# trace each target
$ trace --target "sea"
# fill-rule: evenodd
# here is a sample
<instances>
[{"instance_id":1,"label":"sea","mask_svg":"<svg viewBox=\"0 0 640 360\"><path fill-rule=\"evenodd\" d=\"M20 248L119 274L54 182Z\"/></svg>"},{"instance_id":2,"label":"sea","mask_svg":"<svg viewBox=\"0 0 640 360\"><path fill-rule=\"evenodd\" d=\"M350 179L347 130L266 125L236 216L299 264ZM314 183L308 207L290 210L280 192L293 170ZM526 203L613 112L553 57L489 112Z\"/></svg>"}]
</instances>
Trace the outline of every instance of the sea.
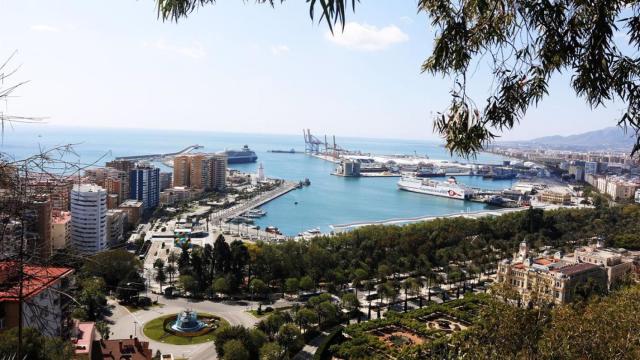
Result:
<instances>
[{"instance_id":1,"label":"sea","mask_svg":"<svg viewBox=\"0 0 640 360\"><path fill-rule=\"evenodd\" d=\"M330 175L335 168L335 164L301 153L292 154L268 152L271 150L305 150L302 132L298 135L282 135L173 130L62 127L49 124L17 124L12 128L5 128L0 147L0 152L3 156L15 159L22 159L54 146L73 144L73 152L66 155L65 160L100 166L117 156L137 155L174 152L193 144L205 146L201 151L210 152L240 148L246 144L257 153L258 159L256 163L230 165L231 168L253 173L261 162L267 177L298 181L308 178L312 185L291 192L261 206L268 214L255 222L262 227L277 226L285 235L294 235L309 229L318 228L325 233L331 231L331 225L412 217L442 215L487 209L485 204L443 198L397 190L397 178L347 178ZM337 136L336 141L342 148L376 154L425 155L432 159L443 159L486 164L499 164L506 158L488 153L481 153L474 159L451 157L441 143L435 141L361 138ZM459 176L457 181L471 186L484 189L504 189L512 186L513 180L486 180L476 176Z\"/></svg>"}]
</instances>

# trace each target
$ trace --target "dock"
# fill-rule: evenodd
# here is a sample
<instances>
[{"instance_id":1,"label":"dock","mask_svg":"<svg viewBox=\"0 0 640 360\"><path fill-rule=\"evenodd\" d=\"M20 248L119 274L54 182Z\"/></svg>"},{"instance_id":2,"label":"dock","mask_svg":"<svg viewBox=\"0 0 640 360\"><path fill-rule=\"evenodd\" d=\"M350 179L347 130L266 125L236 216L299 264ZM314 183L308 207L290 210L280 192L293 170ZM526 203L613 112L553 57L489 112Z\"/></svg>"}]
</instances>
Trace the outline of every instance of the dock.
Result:
<instances>
[{"instance_id":1,"label":"dock","mask_svg":"<svg viewBox=\"0 0 640 360\"><path fill-rule=\"evenodd\" d=\"M233 207L216 212L212 214L210 219L213 223L222 222L235 217L239 216L247 211L256 208L284 195L300 186L299 183L286 181L282 185L277 188L250 200L233 206Z\"/></svg>"}]
</instances>

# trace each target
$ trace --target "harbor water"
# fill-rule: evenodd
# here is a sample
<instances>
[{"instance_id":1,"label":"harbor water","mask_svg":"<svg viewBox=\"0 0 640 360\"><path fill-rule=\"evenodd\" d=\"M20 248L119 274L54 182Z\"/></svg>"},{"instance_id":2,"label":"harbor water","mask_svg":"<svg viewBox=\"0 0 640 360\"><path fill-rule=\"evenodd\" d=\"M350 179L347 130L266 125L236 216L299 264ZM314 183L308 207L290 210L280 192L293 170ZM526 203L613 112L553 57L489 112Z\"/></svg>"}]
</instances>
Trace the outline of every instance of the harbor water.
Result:
<instances>
[{"instance_id":1,"label":"harbor water","mask_svg":"<svg viewBox=\"0 0 640 360\"><path fill-rule=\"evenodd\" d=\"M0 152L18 160L34 154L41 148L73 143L76 154L69 154L64 159L89 165L99 159L98 166L115 157L120 156L173 152L193 144L204 145L202 151L211 152L229 149L239 149L246 144L258 154L258 162L247 164L234 164L230 167L246 172L256 172L259 163L263 163L265 176L295 181L309 179L312 185L291 192L261 207L268 215L255 220L260 227L277 226L285 235L295 235L306 230L318 227L324 232L330 231L330 225L364 221L373 221L397 218L448 214L486 209L484 204L425 195L398 190L396 184L398 178L347 178L329 175L335 169L335 164L300 153L272 153L267 150L304 150L303 135L275 135L180 131L176 130L108 129L64 128L47 125L21 125L5 132ZM470 162L499 164L504 158L490 154L483 153L473 160L451 158L442 145L431 141L351 138L337 136L337 141L343 148L378 154L400 154L428 156L433 159L458 160L462 162ZM513 180L486 180L476 176L458 176L458 182L484 189L505 189L512 185Z\"/></svg>"}]
</instances>

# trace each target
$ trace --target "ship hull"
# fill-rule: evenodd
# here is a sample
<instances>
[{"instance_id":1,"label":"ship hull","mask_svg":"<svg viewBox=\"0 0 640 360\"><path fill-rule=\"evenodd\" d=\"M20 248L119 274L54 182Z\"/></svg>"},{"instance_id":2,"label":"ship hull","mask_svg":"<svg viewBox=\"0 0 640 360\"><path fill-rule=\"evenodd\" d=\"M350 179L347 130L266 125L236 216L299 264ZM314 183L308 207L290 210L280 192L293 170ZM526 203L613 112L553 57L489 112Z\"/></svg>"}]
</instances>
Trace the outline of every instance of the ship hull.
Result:
<instances>
[{"instance_id":1,"label":"ship hull","mask_svg":"<svg viewBox=\"0 0 640 360\"><path fill-rule=\"evenodd\" d=\"M462 191L451 189L446 190L444 189L438 191L434 189L430 189L425 187L417 186L410 184L406 184L399 182L397 187L401 190L423 194L442 197L459 200L466 200L469 196Z\"/></svg>"},{"instance_id":2,"label":"ship hull","mask_svg":"<svg viewBox=\"0 0 640 360\"><path fill-rule=\"evenodd\" d=\"M241 156L239 157L228 157L227 161L228 161L229 164L248 163L252 163L257 161L257 156Z\"/></svg>"}]
</instances>

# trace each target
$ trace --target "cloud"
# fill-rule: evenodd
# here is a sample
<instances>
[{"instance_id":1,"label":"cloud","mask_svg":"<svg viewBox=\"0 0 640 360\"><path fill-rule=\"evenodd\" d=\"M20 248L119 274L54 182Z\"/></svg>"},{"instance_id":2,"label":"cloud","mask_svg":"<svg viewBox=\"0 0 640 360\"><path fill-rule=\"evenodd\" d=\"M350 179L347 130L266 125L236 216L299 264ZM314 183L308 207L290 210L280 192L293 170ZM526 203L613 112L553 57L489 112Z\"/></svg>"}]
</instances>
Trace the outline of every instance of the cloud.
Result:
<instances>
[{"instance_id":1,"label":"cloud","mask_svg":"<svg viewBox=\"0 0 640 360\"><path fill-rule=\"evenodd\" d=\"M44 24L36 24L38 25L33 25L29 28L33 31L46 32L60 32L60 29L57 27L52 26Z\"/></svg>"},{"instance_id":2,"label":"cloud","mask_svg":"<svg viewBox=\"0 0 640 360\"><path fill-rule=\"evenodd\" d=\"M393 44L405 42L409 40L409 36L401 30L396 25L390 25L380 28L366 24L360 24L356 22L348 22L345 26L343 31L338 28L333 35L328 30L325 34L326 39L336 44L350 49L366 51L378 51L386 49Z\"/></svg>"},{"instance_id":3,"label":"cloud","mask_svg":"<svg viewBox=\"0 0 640 360\"><path fill-rule=\"evenodd\" d=\"M271 50L272 54L276 56L283 55L290 52L290 50L288 46L284 45L275 45L271 47Z\"/></svg>"},{"instance_id":4,"label":"cloud","mask_svg":"<svg viewBox=\"0 0 640 360\"><path fill-rule=\"evenodd\" d=\"M400 17L401 22L405 24L406 25L410 25L414 23L414 21L411 17L407 16L404 16Z\"/></svg>"},{"instance_id":5,"label":"cloud","mask_svg":"<svg viewBox=\"0 0 640 360\"><path fill-rule=\"evenodd\" d=\"M206 53L204 48L202 44L196 41L195 40L191 46L178 46L167 43L165 40L161 39L151 43L144 43L145 48L146 47L164 51L172 52L181 55L189 57L195 59L200 59L205 57Z\"/></svg>"}]
</instances>

